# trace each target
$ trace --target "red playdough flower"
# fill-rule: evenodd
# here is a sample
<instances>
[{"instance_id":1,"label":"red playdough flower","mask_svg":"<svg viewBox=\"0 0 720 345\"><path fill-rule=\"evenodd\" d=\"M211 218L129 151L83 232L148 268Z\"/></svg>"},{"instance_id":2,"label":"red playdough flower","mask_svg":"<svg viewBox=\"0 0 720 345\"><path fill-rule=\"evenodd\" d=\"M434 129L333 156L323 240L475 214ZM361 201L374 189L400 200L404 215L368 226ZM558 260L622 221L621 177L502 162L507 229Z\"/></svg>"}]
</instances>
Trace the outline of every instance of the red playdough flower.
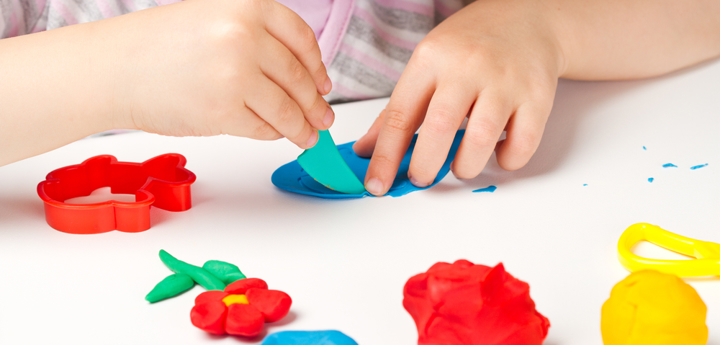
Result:
<instances>
[{"instance_id":1,"label":"red playdough flower","mask_svg":"<svg viewBox=\"0 0 720 345\"><path fill-rule=\"evenodd\" d=\"M191 311L191 322L197 327L210 333L220 335L227 334L251 337L261 334L265 322L275 322L286 316L292 303L291 297L282 291L268 290L267 284L263 280L255 278L248 278L239 280L227 286L224 291L206 291L197 296L194 306Z\"/></svg>"},{"instance_id":2,"label":"red playdough flower","mask_svg":"<svg viewBox=\"0 0 720 345\"><path fill-rule=\"evenodd\" d=\"M434 265L425 273L419 274L409 279L405 285L403 305L415 321L419 333L418 344L423 345L540 345L546 336L550 325L549 320L535 310L535 305L529 294L529 285L513 277L506 272L502 263L492 268L481 265L476 265L466 260L459 260L452 264L441 262Z\"/></svg>"}]
</instances>

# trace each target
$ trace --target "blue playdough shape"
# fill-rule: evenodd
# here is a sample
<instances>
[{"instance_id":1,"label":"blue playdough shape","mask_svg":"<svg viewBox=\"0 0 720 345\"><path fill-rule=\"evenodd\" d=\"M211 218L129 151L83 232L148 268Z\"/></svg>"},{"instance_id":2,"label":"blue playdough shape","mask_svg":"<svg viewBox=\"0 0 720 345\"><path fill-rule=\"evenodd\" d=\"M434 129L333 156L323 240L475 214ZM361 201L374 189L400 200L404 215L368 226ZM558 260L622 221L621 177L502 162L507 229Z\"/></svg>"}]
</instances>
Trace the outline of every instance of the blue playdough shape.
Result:
<instances>
[{"instance_id":1,"label":"blue playdough shape","mask_svg":"<svg viewBox=\"0 0 720 345\"><path fill-rule=\"evenodd\" d=\"M324 198L335 199L361 198L367 196L373 196L368 192L349 194L344 194L330 189L317 182L304 171L297 161L293 161L278 168L272 175L272 183L279 188L290 192ZM445 177L449 170L465 131L460 129L456 134L447 158L432 184L424 188L414 187L407 177L407 173L414 148L418 136L415 135L401 163L393 184L387 194L394 197L401 196L416 191L432 187ZM364 181L366 172L369 165L370 159L357 156L352 149L354 142L338 145L338 151L347 164L360 181Z\"/></svg>"},{"instance_id":2,"label":"blue playdough shape","mask_svg":"<svg viewBox=\"0 0 720 345\"><path fill-rule=\"evenodd\" d=\"M272 334L266 337L262 344L263 345L358 345L354 340L340 331L329 330L327 331L285 331Z\"/></svg>"},{"instance_id":3,"label":"blue playdough shape","mask_svg":"<svg viewBox=\"0 0 720 345\"><path fill-rule=\"evenodd\" d=\"M663 165L663 168L676 167L678 166L672 163L667 163Z\"/></svg>"},{"instance_id":4,"label":"blue playdough shape","mask_svg":"<svg viewBox=\"0 0 720 345\"><path fill-rule=\"evenodd\" d=\"M705 167L706 166L708 166L708 163L703 164L697 165L691 167L691 168L689 169L694 170Z\"/></svg>"},{"instance_id":5,"label":"blue playdough shape","mask_svg":"<svg viewBox=\"0 0 720 345\"><path fill-rule=\"evenodd\" d=\"M477 189L472 191L473 193L488 192L493 193L497 188L496 186L492 185L489 186L484 188Z\"/></svg>"}]
</instances>

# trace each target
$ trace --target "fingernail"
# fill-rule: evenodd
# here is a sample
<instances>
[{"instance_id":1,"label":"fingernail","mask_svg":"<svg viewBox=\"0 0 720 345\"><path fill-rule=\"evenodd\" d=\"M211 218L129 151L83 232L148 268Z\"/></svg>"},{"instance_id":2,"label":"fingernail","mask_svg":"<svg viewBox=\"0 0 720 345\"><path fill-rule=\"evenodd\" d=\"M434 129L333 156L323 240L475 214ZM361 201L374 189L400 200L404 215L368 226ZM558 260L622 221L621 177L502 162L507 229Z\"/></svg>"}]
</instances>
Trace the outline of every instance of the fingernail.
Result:
<instances>
[{"instance_id":1,"label":"fingernail","mask_svg":"<svg viewBox=\"0 0 720 345\"><path fill-rule=\"evenodd\" d=\"M323 124L327 127L329 128L333 122L334 116L334 114L330 107L328 107L327 110L326 114L323 120Z\"/></svg>"},{"instance_id":2,"label":"fingernail","mask_svg":"<svg viewBox=\"0 0 720 345\"><path fill-rule=\"evenodd\" d=\"M380 195L383 191L383 185L381 181L376 178L372 178L366 183L365 187L367 191L374 195Z\"/></svg>"},{"instance_id":3,"label":"fingernail","mask_svg":"<svg viewBox=\"0 0 720 345\"><path fill-rule=\"evenodd\" d=\"M327 77L324 83L324 93L327 94L332 90L332 83L329 77Z\"/></svg>"},{"instance_id":4,"label":"fingernail","mask_svg":"<svg viewBox=\"0 0 720 345\"><path fill-rule=\"evenodd\" d=\"M408 177L411 183L415 186L419 188L423 188L428 186L430 184L428 183L421 183L417 180L409 173L408 172Z\"/></svg>"},{"instance_id":5,"label":"fingernail","mask_svg":"<svg viewBox=\"0 0 720 345\"><path fill-rule=\"evenodd\" d=\"M318 135L316 131L313 131L311 135L306 144L307 146L307 148L309 148L313 147L316 143L318 139Z\"/></svg>"}]
</instances>

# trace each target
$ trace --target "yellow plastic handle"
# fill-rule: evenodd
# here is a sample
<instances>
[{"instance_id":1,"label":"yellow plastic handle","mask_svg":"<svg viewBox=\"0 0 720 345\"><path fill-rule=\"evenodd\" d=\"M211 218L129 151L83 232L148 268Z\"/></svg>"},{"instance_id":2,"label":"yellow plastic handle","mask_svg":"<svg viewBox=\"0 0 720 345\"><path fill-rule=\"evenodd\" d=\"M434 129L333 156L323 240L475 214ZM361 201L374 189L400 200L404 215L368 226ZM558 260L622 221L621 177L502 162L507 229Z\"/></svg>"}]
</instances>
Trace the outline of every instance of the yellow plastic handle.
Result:
<instances>
[{"instance_id":1,"label":"yellow plastic handle","mask_svg":"<svg viewBox=\"0 0 720 345\"><path fill-rule=\"evenodd\" d=\"M720 244L702 241L681 236L647 223L637 223L627 228L621 236L618 243L618 249L619 259L623 266L632 272L647 269L651 269L683 277L709 276L720 275ZM675 252L695 258L694 260L669 260L651 259L638 256L631 251L632 247L640 241L646 241Z\"/></svg>"}]
</instances>

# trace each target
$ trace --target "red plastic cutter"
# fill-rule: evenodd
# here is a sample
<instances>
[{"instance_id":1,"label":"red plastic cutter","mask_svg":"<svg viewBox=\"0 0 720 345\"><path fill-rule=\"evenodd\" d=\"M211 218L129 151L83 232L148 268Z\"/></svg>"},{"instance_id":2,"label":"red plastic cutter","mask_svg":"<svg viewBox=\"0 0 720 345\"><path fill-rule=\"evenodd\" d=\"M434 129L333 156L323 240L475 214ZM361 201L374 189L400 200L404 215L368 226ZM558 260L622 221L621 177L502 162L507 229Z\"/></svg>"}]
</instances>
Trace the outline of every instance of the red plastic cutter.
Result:
<instances>
[{"instance_id":1,"label":"red plastic cutter","mask_svg":"<svg viewBox=\"0 0 720 345\"><path fill-rule=\"evenodd\" d=\"M157 156L142 163L118 162L114 156L102 155L90 158L80 164L65 167L50 172L44 181L37 186L38 194L44 202L47 223L56 230L76 234L91 234L108 232L114 230L126 232L140 232L150 229L150 205L169 211L184 211L191 208L191 185L196 179L195 174L185 168L186 158L179 154L170 153ZM110 187L113 194L135 194L136 201L131 203L112 200L95 204L67 204L63 201L73 198L90 195L94 190L103 187Z\"/></svg>"}]
</instances>

